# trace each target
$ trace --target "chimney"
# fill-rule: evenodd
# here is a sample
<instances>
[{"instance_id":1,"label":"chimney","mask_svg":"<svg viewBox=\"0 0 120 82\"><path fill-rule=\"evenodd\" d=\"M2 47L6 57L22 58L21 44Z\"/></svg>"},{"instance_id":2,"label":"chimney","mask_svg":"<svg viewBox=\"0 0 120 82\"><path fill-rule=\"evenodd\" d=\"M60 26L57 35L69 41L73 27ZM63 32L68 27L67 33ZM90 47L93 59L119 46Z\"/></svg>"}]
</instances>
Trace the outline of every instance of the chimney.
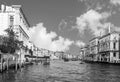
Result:
<instances>
[{"instance_id":1,"label":"chimney","mask_svg":"<svg viewBox=\"0 0 120 82\"><path fill-rule=\"evenodd\" d=\"M4 12L5 10L5 5L2 4L1 7L1 11Z\"/></svg>"},{"instance_id":2,"label":"chimney","mask_svg":"<svg viewBox=\"0 0 120 82\"><path fill-rule=\"evenodd\" d=\"M12 5L13 8L20 9L21 7L21 5Z\"/></svg>"},{"instance_id":3,"label":"chimney","mask_svg":"<svg viewBox=\"0 0 120 82\"><path fill-rule=\"evenodd\" d=\"M108 29L108 33L111 33L111 24L109 23Z\"/></svg>"},{"instance_id":4,"label":"chimney","mask_svg":"<svg viewBox=\"0 0 120 82\"><path fill-rule=\"evenodd\" d=\"M100 37L102 37L102 31L100 31Z\"/></svg>"}]
</instances>

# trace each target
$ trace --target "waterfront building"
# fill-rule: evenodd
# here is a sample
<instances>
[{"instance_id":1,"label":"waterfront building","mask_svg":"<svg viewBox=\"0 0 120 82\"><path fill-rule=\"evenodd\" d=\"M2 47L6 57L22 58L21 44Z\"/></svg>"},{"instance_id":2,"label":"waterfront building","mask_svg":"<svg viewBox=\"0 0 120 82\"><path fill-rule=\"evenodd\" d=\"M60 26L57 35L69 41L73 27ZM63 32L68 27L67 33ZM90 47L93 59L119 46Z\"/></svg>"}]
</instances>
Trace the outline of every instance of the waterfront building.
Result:
<instances>
[{"instance_id":1,"label":"waterfront building","mask_svg":"<svg viewBox=\"0 0 120 82\"><path fill-rule=\"evenodd\" d=\"M114 63L115 62L119 62L120 56L120 40L119 42L120 37L120 33L114 31L114 32L109 33L99 38L99 49L98 47L99 51L99 60L101 61Z\"/></svg>"},{"instance_id":2,"label":"waterfront building","mask_svg":"<svg viewBox=\"0 0 120 82\"><path fill-rule=\"evenodd\" d=\"M80 53L79 58L80 60L84 60L85 54L85 49L84 51L85 47L81 47L80 49Z\"/></svg>"},{"instance_id":3,"label":"waterfront building","mask_svg":"<svg viewBox=\"0 0 120 82\"><path fill-rule=\"evenodd\" d=\"M51 61L52 60L57 59L56 55L55 57L55 52L51 51L49 52L50 56Z\"/></svg>"},{"instance_id":4,"label":"waterfront building","mask_svg":"<svg viewBox=\"0 0 120 82\"><path fill-rule=\"evenodd\" d=\"M50 57L55 54L54 53L54 52L49 50L49 53L48 53Z\"/></svg>"},{"instance_id":5,"label":"waterfront building","mask_svg":"<svg viewBox=\"0 0 120 82\"><path fill-rule=\"evenodd\" d=\"M90 48L88 44L86 45L85 46L80 48L80 54L81 60L90 60L91 56L90 55Z\"/></svg>"},{"instance_id":6,"label":"waterfront building","mask_svg":"<svg viewBox=\"0 0 120 82\"><path fill-rule=\"evenodd\" d=\"M30 41L29 40L28 47L29 50L28 54L32 56L35 54L33 54L34 48L34 44Z\"/></svg>"},{"instance_id":7,"label":"waterfront building","mask_svg":"<svg viewBox=\"0 0 120 82\"><path fill-rule=\"evenodd\" d=\"M90 55L90 48L88 44L86 45L85 46L81 48L80 53L80 54L82 58L82 60L91 60L92 59Z\"/></svg>"},{"instance_id":8,"label":"waterfront building","mask_svg":"<svg viewBox=\"0 0 120 82\"><path fill-rule=\"evenodd\" d=\"M63 58L64 52L60 51L56 51L54 54L54 55L56 58L57 59L62 59Z\"/></svg>"},{"instance_id":9,"label":"waterfront building","mask_svg":"<svg viewBox=\"0 0 120 82\"><path fill-rule=\"evenodd\" d=\"M23 63L25 60L25 55L29 53L25 51L30 49L28 49L28 46L32 45L29 43L29 32L28 32L30 25L28 22L28 21L21 7L21 5L15 5L9 6L1 5L0 16L0 35L5 35L7 34L3 31L8 28L9 28L13 29L14 33L15 31L16 37L19 41L23 42L23 46L21 46L21 48L18 52L17 50L17 54L19 54L19 60Z\"/></svg>"},{"instance_id":10,"label":"waterfront building","mask_svg":"<svg viewBox=\"0 0 120 82\"><path fill-rule=\"evenodd\" d=\"M42 49L42 52L43 56L49 56L49 50L45 49Z\"/></svg>"},{"instance_id":11,"label":"waterfront building","mask_svg":"<svg viewBox=\"0 0 120 82\"><path fill-rule=\"evenodd\" d=\"M69 53L67 53L67 58L70 59L75 59L76 57L76 55L73 55Z\"/></svg>"},{"instance_id":12,"label":"waterfront building","mask_svg":"<svg viewBox=\"0 0 120 82\"><path fill-rule=\"evenodd\" d=\"M115 31L108 33L107 34L100 37L96 37L89 41L89 45L86 46L80 49L80 54L82 59L85 60L96 61L103 62L116 63L120 63L120 33Z\"/></svg>"},{"instance_id":13,"label":"waterfront building","mask_svg":"<svg viewBox=\"0 0 120 82\"><path fill-rule=\"evenodd\" d=\"M84 47L83 51L84 49L84 55L83 53L84 57L84 60L91 60L92 59L90 55L90 51L89 44L88 44Z\"/></svg>"},{"instance_id":14,"label":"waterfront building","mask_svg":"<svg viewBox=\"0 0 120 82\"><path fill-rule=\"evenodd\" d=\"M38 53L38 57L43 57L42 50L38 48L37 55Z\"/></svg>"},{"instance_id":15,"label":"waterfront building","mask_svg":"<svg viewBox=\"0 0 120 82\"><path fill-rule=\"evenodd\" d=\"M33 47L33 56L38 56L38 49L34 44Z\"/></svg>"},{"instance_id":16,"label":"waterfront building","mask_svg":"<svg viewBox=\"0 0 120 82\"><path fill-rule=\"evenodd\" d=\"M98 49L99 37L96 37L92 39L89 41L89 47L90 51L89 52L89 56L91 56L91 60L93 61L97 61L98 59Z\"/></svg>"}]
</instances>

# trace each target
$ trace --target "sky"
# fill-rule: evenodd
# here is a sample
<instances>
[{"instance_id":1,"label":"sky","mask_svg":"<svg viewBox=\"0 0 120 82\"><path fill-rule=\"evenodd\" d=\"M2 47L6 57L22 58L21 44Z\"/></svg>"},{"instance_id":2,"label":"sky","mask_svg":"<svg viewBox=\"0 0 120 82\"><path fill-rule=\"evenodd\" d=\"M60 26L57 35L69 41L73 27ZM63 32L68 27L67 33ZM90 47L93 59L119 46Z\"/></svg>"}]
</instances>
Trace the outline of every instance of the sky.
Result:
<instances>
[{"instance_id":1,"label":"sky","mask_svg":"<svg viewBox=\"0 0 120 82\"><path fill-rule=\"evenodd\" d=\"M4 4L9 6L12 5L22 5L22 8L29 22L31 27L30 26L31 40L36 46L54 51L64 51L73 54L78 55L81 47L82 47L87 44L88 44L89 40L93 38L94 37L106 34L107 32L108 34L108 27L111 26L111 31L120 31L120 6L120 0L0 0L0 4Z\"/></svg>"}]
</instances>

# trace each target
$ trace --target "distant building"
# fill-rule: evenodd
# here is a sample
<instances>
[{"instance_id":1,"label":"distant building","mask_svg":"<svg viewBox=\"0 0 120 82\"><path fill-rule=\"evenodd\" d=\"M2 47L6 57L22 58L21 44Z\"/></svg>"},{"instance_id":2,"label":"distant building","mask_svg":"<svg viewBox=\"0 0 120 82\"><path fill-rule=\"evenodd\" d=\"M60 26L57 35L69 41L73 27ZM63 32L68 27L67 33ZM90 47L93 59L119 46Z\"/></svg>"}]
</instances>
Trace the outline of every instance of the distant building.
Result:
<instances>
[{"instance_id":1,"label":"distant building","mask_svg":"<svg viewBox=\"0 0 120 82\"><path fill-rule=\"evenodd\" d=\"M89 52L90 52L90 49L88 43L86 46L82 48L82 51L83 55L82 53L83 57L82 55L83 59L84 60L91 60L92 59Z\"/></svg>"},{"instance_id":2,"label":"distant building","mask_svg":"<svg viewBox=\"0 0 120 82\"><path fill-rule=\"evenodd\" d=\"M83 48L80 48L80 54L79 52L80 56L79 54L79 59L84 60L85 56L85 47L81 47Z\"/></svg>"},{"instance_id":3,"label":"distant building","mask_svg":"<svg viewBox=\"0 0 120 82\"><path fill-rule=\"evenodd\" d=\"M90 51L89 54L91 57L93 61L97 61L98 57L98 49L99 37L96 37L92 39L89 41L89 47Z\"/></svg>"},{"instance_id":4,"label":"distant building","mask_svg":"<svg viewBox=\"0 0 120 82\"><path fill-rule=\"evenodd\" d=\"M54 55L54 57L55 55L57 59L62 59L64 52L60 51L56 51Z\"/></svg>"},{"instance_id":5,"label":"distant building","mask_svg":"<svg viewBox=\"0 0 120 82\"><path fill-rule=\"evenodd\" d=\"M51 51L49 52L50 56L50 59L55 60L53 59L58 59L58 58L55 54L55 52Z\"/></svg>"},{"instance_id":6,"label":"distant building","mask_svg":"<svg viewBox=\"0 0 120 82\"><path fill-rule=\"evenodd\" d=\"M39 57L43 57L42 50L38 48L37 52L38 56Z\"/></svg>"}]
</instances>

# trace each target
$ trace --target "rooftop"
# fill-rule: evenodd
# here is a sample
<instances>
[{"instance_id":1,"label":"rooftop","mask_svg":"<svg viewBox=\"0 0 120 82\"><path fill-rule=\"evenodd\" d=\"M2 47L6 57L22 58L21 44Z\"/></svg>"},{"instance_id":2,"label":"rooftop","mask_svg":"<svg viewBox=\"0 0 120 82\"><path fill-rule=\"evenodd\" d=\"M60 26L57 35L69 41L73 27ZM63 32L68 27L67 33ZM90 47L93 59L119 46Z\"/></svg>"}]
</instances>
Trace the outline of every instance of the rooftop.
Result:
<instances>
[{"instance_id":1,"label":"rooftop","mask_svg":"<svg viewBox=\"0 0 120 82\"><path fill-rule=\"evenodd\" d=\"M30 23L29 23L27 18L24 13L21 7L23 6L19 5L15 5L7 6L3 4L1 6L1 10L0 11L3 12L8 11L6 12L10 11L14 11L12 10L15 9L19 9L23 16L28 26L29 27L30 27ZM12 8L13 8L14 9L12 9Z\"/></svg>"},{"instance_id":2,"label":"rooftop","mask_svg":"<svg viewBox=\"0 0 120 82\"><path fill-rule=\"evenodd\" d=\"M113 32L106 34L99 38L100 39L104 38L105 37L115 33L120 34L120 32L116 31L113 31Z\"/></svg>"},{"instance_id":3,"label":"rooftop","mask_svg":"<svg viewBox=\"0 0 120 82\"><path fill-rule=\"evenodd\" d=\"M97 36L99 37L95 37L90 40L89 41L89 42L95 39L99 39L101 37Z\"/></svg>"}]
</instances>

